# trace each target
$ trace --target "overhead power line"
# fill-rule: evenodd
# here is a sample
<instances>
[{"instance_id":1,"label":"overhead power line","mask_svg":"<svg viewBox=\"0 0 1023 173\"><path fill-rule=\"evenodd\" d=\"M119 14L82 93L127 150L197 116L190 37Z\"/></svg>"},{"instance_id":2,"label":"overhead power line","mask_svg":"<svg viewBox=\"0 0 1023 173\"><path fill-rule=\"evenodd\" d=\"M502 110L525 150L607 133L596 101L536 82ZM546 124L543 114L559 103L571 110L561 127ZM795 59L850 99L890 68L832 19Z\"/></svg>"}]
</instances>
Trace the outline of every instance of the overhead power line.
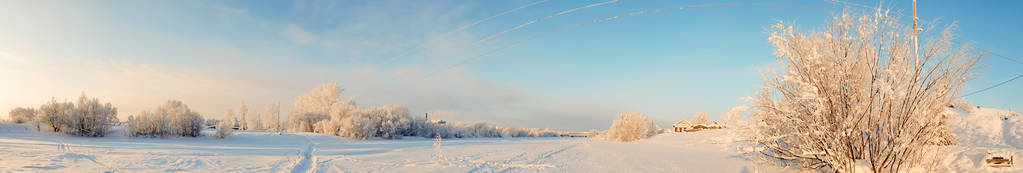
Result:
<instances>
[{"instance_id":1,"label":"overhead power line","mask_svg":"<svg viewBox=\"0 0 1023 173\"><path fill-rule=\"evenodd\" d=\"M1017 76L1008 80L1004 81L989 87L979 90L963 95L959 96L960 97L966 97L972 95L989 90L1005 84L1017 79L1023 77L1023 74L1021 74Z\"/></svg>"},{"instance_id":2,"label":"overhead power line","mask_svg":"<svg viewBox=\"0 0 1023 173\"><path fill-rule=\"evenodd\" d=\"M1016 63L1023 64L1023 61L1017 60L1016 59L1005 56L995 53L991 52L990 52L986 52L989 54L1005 59Z\"/></svg>"}]
</instances>

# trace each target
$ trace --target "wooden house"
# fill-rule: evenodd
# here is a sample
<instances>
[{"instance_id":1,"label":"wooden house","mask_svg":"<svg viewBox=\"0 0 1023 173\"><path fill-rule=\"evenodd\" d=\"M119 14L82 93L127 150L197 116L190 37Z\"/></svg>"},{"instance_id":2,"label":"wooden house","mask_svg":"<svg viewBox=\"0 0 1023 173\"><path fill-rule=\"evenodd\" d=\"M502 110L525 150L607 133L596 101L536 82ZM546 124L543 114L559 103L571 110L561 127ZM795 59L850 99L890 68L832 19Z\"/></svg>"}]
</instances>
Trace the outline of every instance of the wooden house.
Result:
<instances>
[{"instance_id":1,"label":"wooden house","mask_svg":"<svg viewBox=\"0 0 1023 173\"><path fill-rule=\"evenodd\" d=\"M687 129L692 127L692 125L689 121L685 120L680 120L682 121L679 121L674 124L673 123L674 132L683 132Z\"/></svg>"}]
</instances>

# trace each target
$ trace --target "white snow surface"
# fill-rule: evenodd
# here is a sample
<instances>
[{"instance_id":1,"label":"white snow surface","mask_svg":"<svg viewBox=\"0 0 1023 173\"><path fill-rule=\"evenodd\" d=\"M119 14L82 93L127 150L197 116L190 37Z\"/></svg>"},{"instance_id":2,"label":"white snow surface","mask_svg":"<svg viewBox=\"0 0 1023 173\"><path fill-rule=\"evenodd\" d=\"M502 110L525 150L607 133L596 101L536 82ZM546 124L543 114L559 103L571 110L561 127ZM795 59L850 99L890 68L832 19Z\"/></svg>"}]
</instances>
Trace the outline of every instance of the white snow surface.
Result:
<instances>
[{"instance_id":1,"label":"white snow surface","mask_svg":"<svg viewBox=\"0 0 1023 173\"><path fill-rule=\"evenodd\" d=\"M350 140L334 136L310 133L294 133L253 130L237 131L226 139L215 139L208 129L203 137L133 138L124 137L120 129L102 138L76 137L58 133L37 132L32 124L0 124L0 172L812 172L808 170L759 165L744 157L735 143L739 138L735 129L709 130L691 133L664 133L634 142L613 142L598 138L482 138L442 139L438 150L433 139L411 137L395 140L378 139L362 140ZM959 143L952 146L932 146L921 166L928 172L1023 172L1019 165L1007 168L991 168L982 161L991 154L1020 158L1023 154L1023 116L1016 112L987 108L983 108L970 112L955 110L948 121Z\"/></svg>"},{"instance_id":2,"label":"white snow surface","mask_svg":"<svg viewBox=\"0 0 1023 173\"><path fill-rule=\"evenodd\" d=\"M733 134L726 130L679 134L668 133L629 143L613 142L598 138L538 137L524 138L481 138L441 139L440 153L434 145L434 139L411 137L396 140L374 139L360 141L313 133L282 133L258 130L237 131L226 139L216 139L209 135L196 138L181 137L157 138L127 138L120 134L112 134L102 138L74 137L56 133L36 132L34 126L23 124L0 124L0 172L756 172L764 169L756 166L730 148L727 141Z\"/></svg>"},{"instance_id":3,"label":"white snow surface","mask_svg":"<svg viewBox=\"0 0 1023 173\"><path fill-rule=\"evenodd\" d=\"M949 117L949 123L952 131L956 136L958 144L951 146L934 146L933 152L927 153L932 159L924 162L932 162L923 166L933 168L927 172L1023 172L1023 165L1018 164L1012 167L1002 168L991 168L982 160L992 155L1007 157L1011 156L1016 159L1015 163L1020 163L1019 159L1023 156L1023 117L1019 112L989 108L963 110L959 109L949 109L953 116Z\"/></svg>"}]
</instances>

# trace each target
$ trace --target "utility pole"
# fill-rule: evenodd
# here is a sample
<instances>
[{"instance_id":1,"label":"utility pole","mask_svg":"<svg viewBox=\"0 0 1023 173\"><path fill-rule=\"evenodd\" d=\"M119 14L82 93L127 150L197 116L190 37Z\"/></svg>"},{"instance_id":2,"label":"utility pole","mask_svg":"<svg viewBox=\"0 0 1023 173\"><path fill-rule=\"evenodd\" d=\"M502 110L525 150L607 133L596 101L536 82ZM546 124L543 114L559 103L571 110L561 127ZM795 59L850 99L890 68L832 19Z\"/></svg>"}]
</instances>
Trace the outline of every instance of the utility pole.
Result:
<instances>
[{"instance_id":1,"label":"utility pole","mask_svg":"<svg viewBox=\"0 0 1023 173\"><path fill-rule=\"evenodd\" d=\"M913 0L912 4L913 6L913 28L914 36L914 57L918 60L919 60L918 45L918 32L917 19L918 21L916 6L916 0Z\"/></svg>"}]
</instances>

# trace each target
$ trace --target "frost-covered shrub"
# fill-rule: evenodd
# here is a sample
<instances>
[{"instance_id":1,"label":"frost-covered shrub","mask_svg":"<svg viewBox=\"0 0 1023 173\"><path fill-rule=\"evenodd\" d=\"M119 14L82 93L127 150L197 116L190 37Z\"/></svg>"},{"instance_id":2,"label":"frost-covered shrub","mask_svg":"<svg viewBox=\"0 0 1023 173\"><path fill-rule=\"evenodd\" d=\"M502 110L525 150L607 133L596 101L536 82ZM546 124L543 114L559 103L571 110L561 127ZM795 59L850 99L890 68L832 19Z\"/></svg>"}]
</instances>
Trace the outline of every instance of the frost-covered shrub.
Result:
<instances>
[{"instance_id":1,"label":"frost-covered shrub","mask_svg":"<svg viewBox=\"0 0 1023 173\"><path fill-rule=\"evenodd\" d=\"M151 112L143 112L135 116L129 116L128 118L127 125L124 129L125 135L131 137L164 137L170 135L170 131L171 122L168 118L164 116L160 116Z\"/></svg>"},{"instance_id":2,"label":"frost-covered shrub","mask_svg":"<svg viewBox=\"0 0 1023 173\"><path fill-rule=\"evenodd\" d=\"M340 99L340 94L342 91L336 83L331 82L319 86L310 91L299 96L295 101L294 105L289 111L287 125L288 131L297 132L313 132L314 130L313 125L320 121L330 119L330 109L335 104L344 104Z\"/></svg>"},{"instance_id":3,"label":"frost-covered shrub","mask_svg":"<svg viewBox=\"0 0 1023 173\"><path fill-rule=\"evenodd\" d=\"M225 121L221 121L216 127L215 136L220 139L223 139L231 135L233 130L231 126Z\"/></svg>"},{"instance_id":4,"label":"frost-covered shrub","mask_svg":"<svg viewBox=\"0 0 1023 173\"><path fill-rule=\"evenodd\" d=\"M182 101L170 100L160 106L153 112L145 112L141 113L137 116L133 116L129 117L128 124L125 130L125 134L130 137L158 137L175 136L196 137L201 136L201 132L205 119L199 114L189 109Z\"/></svg>"},{"instance_id":5,"label":"frost-covered shrub","mask_svg":"<svg viewBox=\"0 0 1023 173\"><path fill-rule=\"evenodd\" d=\"M952 26L935 35L921 34L919 51L916 50L916 31L909 25L903 24L886 10L879 10L870 14L854 15L847 12L835 17L821 31L804 33L794 30L792 24L776 24L769 39L777 48L775 54L785 67L780 74L768 73L761 91L757 93L755 104L758 125L752 141L756 142L758 155L783 164L825 169L841 172L855 172L858 166L866 165L872 172L899 172L916 166L927 143L947 132L944 128L943 114L970 75L979 57L968 45L958 45L953 42Z\"/></svg>"},{"instance_id":6,"label":"frost-covered shrub","mask_svg":"<svg viewBox=\"0 0 1023 173\"><path fill-rule=\"evenodd\" d=\"M25 108L19 107L13 109L9 111L10 122L19 124L29 122L34 120L36 110L32 108Z\"/></svg>"},{"instance_id":7,"label":"frost-covered shrub","mask_svg":"<svg viewBox=\"0 0 1023 173\"><path fill-rule=\"evenodd\" d=\"M660 131L660 127L656 126L652 121L648 120L646 115L638 112L622 112L617 115L618 117L612 124L606 134L606 138L610 140L622 142L628 142L643 139L656 134Z\"/></svg>"}]
</instances>

